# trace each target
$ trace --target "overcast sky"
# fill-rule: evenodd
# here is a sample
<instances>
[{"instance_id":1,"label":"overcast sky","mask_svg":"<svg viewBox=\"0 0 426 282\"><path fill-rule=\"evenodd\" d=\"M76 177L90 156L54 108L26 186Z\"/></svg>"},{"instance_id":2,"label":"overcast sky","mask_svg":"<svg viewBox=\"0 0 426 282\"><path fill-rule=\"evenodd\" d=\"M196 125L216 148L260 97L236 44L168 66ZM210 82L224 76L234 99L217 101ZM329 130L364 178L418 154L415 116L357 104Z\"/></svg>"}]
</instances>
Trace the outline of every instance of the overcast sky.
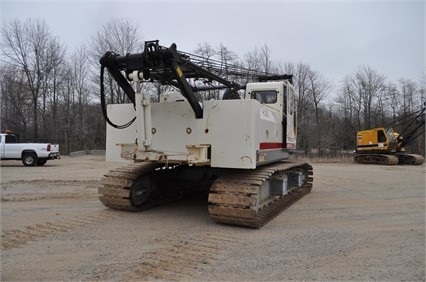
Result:
<instances>
[{"instance_id":1,"label":"overcast sky","mask_svg":"<svg viewBox=\"0 0 426 282\"><path fill-rule=\"evenodd\" d=\"M368 65L387 77L388 81L396 82L399 78L407 78L420 83L425 71L425 1L262 1L135 1L40 1L0 0L2 22L12 19L40 18L45 20L53 35L57 36L67 47L70 51L84 43L106 23L113 17L126 18L140 29L142 40L150 40L159 39L161 45L168 46L174 42L180 50L192 53L199 43L206 42L215 47L222 43L243 58L244 54L265 43L270 49L274 61L306 63L325 77L337 83L347 74L352 74L362 65Z\"/></svg>"}]
</instances>

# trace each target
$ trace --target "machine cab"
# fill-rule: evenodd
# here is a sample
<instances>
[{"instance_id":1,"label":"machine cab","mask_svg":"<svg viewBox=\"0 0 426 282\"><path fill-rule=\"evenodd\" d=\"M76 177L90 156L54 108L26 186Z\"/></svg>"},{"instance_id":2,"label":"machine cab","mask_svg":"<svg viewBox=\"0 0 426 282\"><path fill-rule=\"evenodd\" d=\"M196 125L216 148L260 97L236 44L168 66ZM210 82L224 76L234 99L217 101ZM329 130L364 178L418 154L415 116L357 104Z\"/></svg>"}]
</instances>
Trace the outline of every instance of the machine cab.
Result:
<instances>
[{"instance_id":1,"label":"machine cab","mask_svg":"<svg viewBox=\"0 0 426 282\"><path fill-rule=\"evenodd\" d=\"M247 84L245 98L258 100L261 104L261 119L272 121L277 125L276 131L276 135L280 135L278 144L274 144L273 147L277 147L291 149L296 149L296 130L297 124L296 107L296 103L293 86L287 81L280 81L278 82L271 82L251 83ZM267 142L277 143L276 140L270 140Z\"/></svg>"},{"instance_id":2,"label":"machine cab","mask_svg":"<svg viewBox=\"0 0 426 282\"><path fill-rule=\"evenodd\" d=\"M358 131L357 134L357 152L362 153L372 153L389 152L387 153L395 152L397 144L396 136L392 128L373 128L373 129Z\"/></svg>"}]
</instances>

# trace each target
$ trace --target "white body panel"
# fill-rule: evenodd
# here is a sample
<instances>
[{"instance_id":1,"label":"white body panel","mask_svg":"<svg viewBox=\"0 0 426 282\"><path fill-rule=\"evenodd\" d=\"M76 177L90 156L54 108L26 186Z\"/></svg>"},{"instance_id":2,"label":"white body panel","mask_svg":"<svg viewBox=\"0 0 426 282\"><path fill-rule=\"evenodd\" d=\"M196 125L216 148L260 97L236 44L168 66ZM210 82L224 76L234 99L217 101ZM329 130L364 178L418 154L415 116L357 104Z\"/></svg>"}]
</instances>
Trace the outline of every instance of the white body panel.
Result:
<instances>
[{"instance_id":1,"label":"white body panel","mask_svg":"<svg viewBox=\"0 0 426 282\"><path fill-rule=\"evenodd\" d=\"M128 162L130 161L121 157L121 148L118 144L134 143L137 137L136 126L134 122L133 124L128 127L124 129L117 129L107 124L106 131L106 161L111 162ZM120 125L128 122L135 117L135 112L133 104L116 104L112 105L107 105L107 111L110 118L113 122Z\"/></svg>"},{"instance_id":2,"label":"white body panel","mask_svg":"<svg viewBox=\"0 0 426 282\"><path fill-rule=\"evenodd\" d=\"M204 118L195 120L194 114L190 106L186 101L157 103L152 104L152 140L148 150L146 152L138 140L139 152L135 152L135 145L128 146L132 152L137 154L131 159L147 159L174 162L185 162L193 157L187 146L208 145L211 153L208 164L213 167L250 168L256 168L256 150L259 146L255 123L259 121L260 116L259 111L260 103L254 100L236 100L228 101L214 100L204 102ZM121 151L120 147L112 149L113 144L134 143L136 130L133 125L125 130L117 130L108 125L107 132L107 161L117 161ZM132 103L124 105L109 105L108 113L112 120L121 112L133 109ZM250 117L245 119L241 118L243 116ZM238 108L238 114L234 110ZM127 120L132 119L129 115ZM203 162L199 164L207 164Z\"/></svg>"},{"instance_id":3,"label":"white body panel","mask_svg":"<svg viewBox=\"0 0 426 282\"><path fill-rule=\"evenodd\" d=\"M256 168L256 151L259 147L259 139L256 130L256 125L259 121L259 114L260 102L253 100L213 100L204 103L204 125L208 132L204 135L205 144L211 144L211 167L218 167L241 168Z\"/></svg>"},{"instance_id":4,"label":"white body panel","mask_svg":"<svg viewBox=\"0 0 426 282\"><path fill-rule=\"evenodd\" d=\"M234 100L212 100L203 102L203 118L196 119L193 110L187 101L179 94L173 94L167 93L167 98L161 99L159 103L149 103L142 94L136 94L136 113L132 104L108 105L108 114L113 121L118 124L126 123L136 115L136 122L125 130L117 130L107 125L107 161L118 161L121 151L121 158L138 161L158 161L166 163L187 163L197 165L208 165L212 167L254 169L259 165L285 158L289 155L284 149L287 144L284 140L282 119L284 110L284 101L282 97L286 91L283 82L259 83L246 90L266 89L276 91L278 99L272 104L262 104L258 100L249 98ZM125 144L118 148L112 148L116 144Z\"/></svg>"}]
</instances>

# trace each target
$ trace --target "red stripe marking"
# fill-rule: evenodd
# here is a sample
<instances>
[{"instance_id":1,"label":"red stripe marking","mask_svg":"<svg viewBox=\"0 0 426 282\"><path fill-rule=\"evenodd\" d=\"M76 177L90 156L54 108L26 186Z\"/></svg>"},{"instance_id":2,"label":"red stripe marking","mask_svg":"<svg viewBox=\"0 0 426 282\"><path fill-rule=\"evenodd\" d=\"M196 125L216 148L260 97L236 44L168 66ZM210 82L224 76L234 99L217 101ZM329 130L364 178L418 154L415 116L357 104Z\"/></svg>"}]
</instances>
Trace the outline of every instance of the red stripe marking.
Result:
<instances>
[{"instance_id":1,"label":"red stripe marking","mask_svg":"<svg viewBox=\"0 0 426 282\"><path fill-rule=\"evenodd\" d=\"M260 150L269 149L285 148L285 144L280 142L263 142L265 143L260 143Z\"/></svg>"}]
</instances>

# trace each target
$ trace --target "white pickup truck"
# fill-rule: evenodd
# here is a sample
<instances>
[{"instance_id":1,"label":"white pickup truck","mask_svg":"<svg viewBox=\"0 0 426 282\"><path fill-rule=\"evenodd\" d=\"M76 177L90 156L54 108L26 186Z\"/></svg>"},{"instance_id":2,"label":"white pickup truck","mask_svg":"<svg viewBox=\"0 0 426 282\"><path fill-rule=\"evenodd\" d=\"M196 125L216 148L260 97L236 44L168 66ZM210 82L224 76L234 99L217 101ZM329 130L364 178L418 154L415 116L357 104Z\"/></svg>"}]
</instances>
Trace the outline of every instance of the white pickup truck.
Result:
<instances>
[{"instance_id":1,"label":"white pickup truck","mask_svg":"<svg viewBox=\"0 0 426 282\"><path fill-rule=\"evenodd\" d=\"M0 152L1 160L21 160L25 166L42 166L50 159L60 159L59 146L60 145L56 145L47 143L19 143L19 139L17 135L7 132L5 133L0 133Z\"/></svg>"}]
</instances>

